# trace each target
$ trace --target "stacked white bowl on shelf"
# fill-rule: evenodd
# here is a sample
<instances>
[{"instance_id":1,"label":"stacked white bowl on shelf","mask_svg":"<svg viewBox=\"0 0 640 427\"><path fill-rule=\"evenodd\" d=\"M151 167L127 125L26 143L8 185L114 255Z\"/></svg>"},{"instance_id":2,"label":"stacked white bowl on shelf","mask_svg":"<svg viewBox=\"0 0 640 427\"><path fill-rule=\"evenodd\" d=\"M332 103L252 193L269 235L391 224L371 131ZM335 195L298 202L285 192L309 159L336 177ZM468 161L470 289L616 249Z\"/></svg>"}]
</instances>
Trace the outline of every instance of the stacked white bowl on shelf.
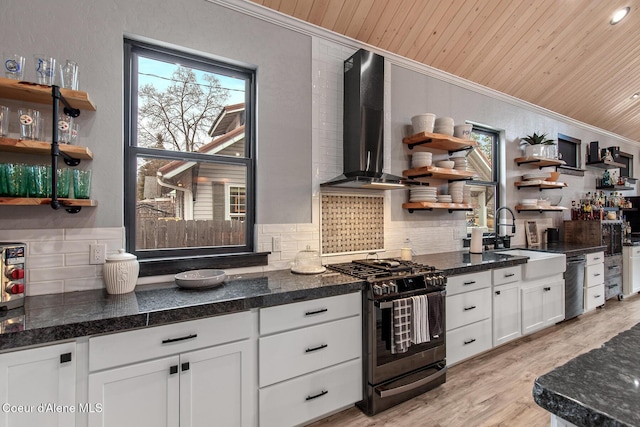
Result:
<instances>
[{"instance_id":1,"label":"stacked white bowl on shelf","mask_svg":"<svg viewBox=\"0 0 640 427\"><path fill-rule=\"evenodd\" d=\"M457 170L466 171L467 167L467 160L465 156L459 156L455 157L450 157L450 160L454 162L454 169Z\"/></svg>"},{"instance_id":2,"label":"stacked white bowl on shelf","mask_svg":"<svg viewBox=\"0 0 640 427\"><path fill-rule=\"evenodd\" d=\"M452 196L450 195L437 195L437 202L442 203L452 203Z\"/></svg>"},{"instance_id":3,"label":"stacked white bowl on shelf","mask_svg":"<svg viewBox=\"0 0 640 427\"><path fill-rule=\"evenodd\" d=\"M450 183L449 184L449 194L451 197L453 203L463 203L464 197L464 193L465 181L455 181Z\"/></svg>"},{"instance_id":4,"label":"stacked white bowl on shelf","mask_svg":"<svg viewBox=\"0 0 640 427\"><path fill-rule=\"evenodd\" d=\"M411 164L412 168L417 168L431 166L432 162L432 152L416 152L412 154Z\"/></svg>"},{"instance_id":5,"label":"stacked white bowl on shelf","mask_svg":"<svg viewBox=\"0 0 640 427\"><path fill-rule=\"evenodd\" d=\"M440 117L435 119L433 131L434 133L448 135L453 137L454 131L454 119L449 117Z\"/></svg>"},{"instance_id":6,"label":"stacked white bowl on shelf","mask_svg":"<svg viewBox=\"0 0 640 427\"><path fill-rule=\"evenodd\" d=\"M443 160L435 162L435 165L440 168L449 169L453 169L453 168L455 164L453 161L449 160Z\"/></svg>"},{"instance_id":7,"label":"stacked white bowl on shelf","mask_svg":"<svg viewBox=\"0 0 640 427\"><path fill-rule=\"evenodd\" d=\"M471 204L471 190L470 186L465 183L463 186L463 198L462 203L467 204Z\"/></svg>"},{"instance_id":8,"label":"stacked white bowl on shelf","mask_svg":"<svg viewBox=\"0 0 640 427\"><path fill-rule=\"evenodd\" d=\"M472 125L470 124L462 124L460 125L455 125L454 127L454 131L453 136L456 137L467 140L471 139L470 133L471 135Z\"/></svg>"},{"instance_id":9,"label":"stacked white bowl on shelf","mask_svg":"<svg viewBox=\"0 0 640 427\"><path fill-rule=\"evenodd\" d=\"M410 190L410 202L437 202L437 189L435 188L424 186L412 188Z\"/></svg>"},{"instance_id":10,"label":"stacked white bowl on shelf","mask_svg":"<svg viewBox=\"0 0 640 427\"><path fill-rule=\"evenodd\" d=\"M424 132L432 133L434 129L435 114L429 113L423 113L425 114L420 114L412 117L411 119L413 128L413 133L416 134Z\"/></svg>"}]
</instances>

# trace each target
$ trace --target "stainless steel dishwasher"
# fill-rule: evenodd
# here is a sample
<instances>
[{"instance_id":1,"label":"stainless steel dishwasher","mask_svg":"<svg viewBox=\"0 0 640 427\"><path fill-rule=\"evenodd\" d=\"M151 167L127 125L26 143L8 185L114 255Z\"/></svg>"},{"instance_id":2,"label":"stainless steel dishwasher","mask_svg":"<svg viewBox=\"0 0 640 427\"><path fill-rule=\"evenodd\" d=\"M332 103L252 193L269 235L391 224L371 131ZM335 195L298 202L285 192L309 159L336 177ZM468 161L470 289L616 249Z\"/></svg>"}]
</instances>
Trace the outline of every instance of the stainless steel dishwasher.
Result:
<instances>
[{"instance_id":1,"label":"stainless steel dishwasher","mask_svg":"<svg viewBox=\"0 0 640 427\"><path fill-rule=\"evenodd\" d=\"M567 257L566 262L566 270L564 274L565 284L565 320L573 318L583 313L584 311L584 271L586 262L585 258L582 254L581 256Z\"/></svg>"}]
</instances>

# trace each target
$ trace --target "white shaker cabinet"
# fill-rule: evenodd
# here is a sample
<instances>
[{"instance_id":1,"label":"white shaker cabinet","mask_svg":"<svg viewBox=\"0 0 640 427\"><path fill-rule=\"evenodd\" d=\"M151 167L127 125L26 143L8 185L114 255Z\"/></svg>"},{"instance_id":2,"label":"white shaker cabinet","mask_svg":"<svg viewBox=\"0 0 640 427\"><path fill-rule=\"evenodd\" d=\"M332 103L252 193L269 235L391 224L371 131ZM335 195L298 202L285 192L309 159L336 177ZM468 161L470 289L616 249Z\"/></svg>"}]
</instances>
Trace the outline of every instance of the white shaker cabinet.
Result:
<instances>
[{"instance_id":1,"label":"white shaker cabinet","mask_svg":"<svg viewBox=\"0 0 640 427\"><path fill-rule=\"evenodd\" d=\"M88 399L103 405L102 412L89 414L89 427L154 426L178 426L185 427L209 426L214 420L216 425L233 426L256 426L256 384L255 367L257 363L255 341L250 339L254 331L255 312L238 313L157 327L95 337L89 339L89 376Z\"/></svg>"},{"instance_id":2,"label":"white shaker cabinet","mask_svg":"<svg viewBox=\"0 0 640 427\"><path fill-rule=\"evenodd\" d=\"M491 291L492 279L490 270L480 272L448 277L447 282L446 311L446 332L447 346L446 350L447 364L451 365L492 348L492 308Z\"/></svg>"},{"instance_id":3,"label":"white shaker cabinet","mask_svg":"<svg viewBox=\"0 0 640 427\"><path fill-rule=\"evenodd\" d=\"M259 423L261 427L274 426L290 426L304 424L342 408L347 407L362 399L362 320L361 315L362 297L360 292L260 309L259 368Z\"/></svg>"},{"instance_id":4,"label":"white shaker cabinet","mask_svg":"<svg viewBox=\"0 0 640 427\"><path fill-rule=\"evenodd\" d=\"M522 335L526 335L542 329L564 320L564 279L560 275L530 282L525 282L521 289L522 323Z\"/></svg>"},{"instance_id":5,"label":"white shaker cabinet","mask_svg":"<svg viewBox=\"0 0 640 427\"><path fill-rule=\"evenodd\" d=\"M604 260L605 262L604 252L598 252L596 253L587 254L586 259L584 282L584 310L587 312L605 304L605 273Z\"/></svg>"},{"instance_id":6,"label":"white shaker cabinet","mask_svg":"<svg viewBox=\"0 0 640 427\"><path fill-rule=\"evenodd\" d=\"M520 288L522 277L522 265L517 265L510 267L502 268L493 270L493 291L492 295L493 303L493 345L494 347L508 342L521 336L521 317L520 294Z\"/></svg>"},{"instance_id":7,"label":"white shaker cabinet","mask_svg":"<svg viewBox=\"0 0 640 427\"><path fill-rule=\"evenodd\" d=\"M623 246L623 294L626 296L640 292L640 246Z\"/></svg>"},{"instance_id":8,"label":"white shaker cabinet","mask_svg":"<svg viewBox=\"0 0 640 427\"><path fill-rule=\"evenodd\" d=\"M0 354L0 400L3 405L0 415L0 427L52 427L57 426L62 427L75 426L76 412L80 409L76 397L76 342L71 342ZM59 405L64 411L57 412L54 405Z\"/></svg>"}]
</instances>

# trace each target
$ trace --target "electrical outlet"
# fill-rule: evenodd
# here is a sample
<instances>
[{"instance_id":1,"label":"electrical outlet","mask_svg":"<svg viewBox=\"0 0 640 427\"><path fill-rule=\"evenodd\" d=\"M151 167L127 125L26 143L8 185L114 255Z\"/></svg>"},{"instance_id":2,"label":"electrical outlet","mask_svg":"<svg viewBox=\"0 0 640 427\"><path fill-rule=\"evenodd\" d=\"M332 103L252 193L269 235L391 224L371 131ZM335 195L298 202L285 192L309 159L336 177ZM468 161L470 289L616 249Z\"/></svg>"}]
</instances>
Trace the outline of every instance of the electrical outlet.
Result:
<instances>
[{"instance_id":1,"label":"electrical outlet","mask_svg":"<svg viewBox=\"0 0 640 427\"><path fill-rule=\"evenodd\" d=\"M272 239L272 248L273 252L281 252L282 248L281 247L281 237L279 236L274 236Z\"/></svg>"},{"instance_id":2,"label":"electrical outlet","mask_svg":"<svg viewBox=\"0 0 640 427\"><path fill-rule=\"evenodd\" d=\"M95 264L93 265L101 264L105 264L106 254L106 244L91 244L90 247L90 257L89 264Z\"/></svg>"}]
</instances>

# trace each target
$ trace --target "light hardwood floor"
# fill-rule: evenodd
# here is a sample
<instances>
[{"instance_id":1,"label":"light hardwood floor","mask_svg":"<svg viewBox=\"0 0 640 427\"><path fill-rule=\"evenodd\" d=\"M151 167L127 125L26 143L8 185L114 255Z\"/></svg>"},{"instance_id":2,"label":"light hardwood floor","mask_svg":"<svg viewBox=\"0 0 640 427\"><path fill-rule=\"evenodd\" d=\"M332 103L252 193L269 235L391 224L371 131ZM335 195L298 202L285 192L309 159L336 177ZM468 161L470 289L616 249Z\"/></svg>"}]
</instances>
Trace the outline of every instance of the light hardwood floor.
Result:
<instances>
[{"instance_id":1,"label":"light hardwood floor","mask_svg":"<svg viewBox=\"0 0 640 427\"><path fill-rule=\"evenodd\" d=\"M549 426L550 420L549 414L532 400L532 391L534 379L565 363L580 354L597 347L619 333L640 322L640 295L635 295L619 301L615 299L607 301L604 307L502 346L451 367L448 371L446 383L435 389L372 417L368 417L355 407L346 410L314 423L313 427L335 426L346 427L382 426L425 426L429 427L450 426Z\"/></svg>"}]
</instances>

